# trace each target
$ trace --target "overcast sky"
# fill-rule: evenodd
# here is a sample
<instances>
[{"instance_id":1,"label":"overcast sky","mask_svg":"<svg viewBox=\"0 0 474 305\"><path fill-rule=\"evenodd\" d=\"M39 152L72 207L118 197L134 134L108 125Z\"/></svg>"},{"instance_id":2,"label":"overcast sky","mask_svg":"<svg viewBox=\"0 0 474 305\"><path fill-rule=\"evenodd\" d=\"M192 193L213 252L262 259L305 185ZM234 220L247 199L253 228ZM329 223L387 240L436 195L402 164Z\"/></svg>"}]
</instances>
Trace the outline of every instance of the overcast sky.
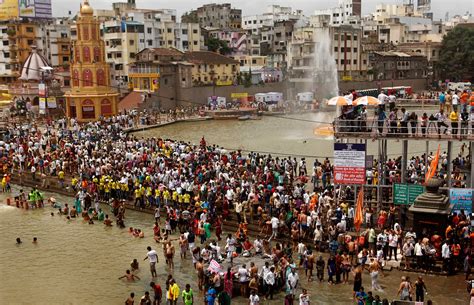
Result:
<instances>
[{"instance_id":1,"label":"overcast sky","mask_svg":"<svg viewBox=\"0 0 474 305\"><path fill-rule=\"evenodd\" d=\"M179 17L185 12L198 7L203 4L212 3L226 3L230 2L233 6L243 9L243 16L265 12L267 5L276 4L284 6L290 6L294 9L302 9L306 15L311 15L315 9L322 9L336 6L338 0L238 0L221 1L203 0L136 0L137 7L142 8L156 9L163 8L177 9ZM468 11L474 14L474 0L432 0L432 9L436 19L444 18L446 11L452 16L458 14L463 14ZM52 0L53 12L55 16L66 16L70 9L73 15L78 12L80 0ZM404 0L362 0L362 10L364 15L373 11L377 3L402 3ZM90 4L95 8L107 9L111 9L111 3L117 1L105 0L89 0ZM125 0L116 2L127 2Z\"/></svg>"}]
</instances>

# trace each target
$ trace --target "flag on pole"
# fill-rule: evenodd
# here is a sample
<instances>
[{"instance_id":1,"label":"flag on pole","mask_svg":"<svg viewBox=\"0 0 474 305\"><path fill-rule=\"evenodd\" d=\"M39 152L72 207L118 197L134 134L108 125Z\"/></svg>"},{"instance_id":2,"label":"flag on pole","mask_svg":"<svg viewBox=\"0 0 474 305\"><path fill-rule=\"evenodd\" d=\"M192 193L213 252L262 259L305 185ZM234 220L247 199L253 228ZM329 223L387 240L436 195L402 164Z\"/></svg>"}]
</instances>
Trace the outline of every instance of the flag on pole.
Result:
<instances>
[{"instance_id":1,"label":"flag on pole","mask_svg":"<svg viewBox=\"0 0 474 305\"><path fill-rule=\"evenodd\" d=\"M363 208L364 194L364 190L363 186L361 186L357 197L356 208L354 219L354 228L355 226L357 232L359 231L363 221Z\"/></svg>"},{"instance_id":2,"label":"flag on pole","mask_svg":"<svg viewBox=\"0 0 474 305\"><path fill-rule=\"evenodd\" d=\"M425 180L425 184L427 183L429 179L431 179L435 175L439 161L440 145L438 145L438 148L435 156L433 160L431 161L430 166L426 173Z\"/></svg>"}]
</instances>

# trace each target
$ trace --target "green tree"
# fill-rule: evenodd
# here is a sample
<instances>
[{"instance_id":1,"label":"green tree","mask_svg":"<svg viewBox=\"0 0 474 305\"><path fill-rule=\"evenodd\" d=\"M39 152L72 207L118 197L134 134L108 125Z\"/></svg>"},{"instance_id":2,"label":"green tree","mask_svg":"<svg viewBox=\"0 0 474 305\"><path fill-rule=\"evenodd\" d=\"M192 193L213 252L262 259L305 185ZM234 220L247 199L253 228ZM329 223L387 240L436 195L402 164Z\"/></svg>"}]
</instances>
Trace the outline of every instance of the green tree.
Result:
<instances>
[{"instance_id":1,"label":"green tree","mask_svg":"<svg viewBox=\"0 0 474 305\"><path fill-rule=\"evenodd\" d=\"M474 29L467 28L456 26L453 30L448 33L443 39L439 56L439 60L436 67L442 79L448 79L457 81L464 80L473 80L474 74Z\"/></svg>"},{"instance_id":2,"label":"green tree","mask_svg":"<svg viewBox=\"0 0 474 305\"><path fill-rule=\"evenodd\" d=\"M228 47L227 42L219 39L218 38L210 37L205 43L205 44L208 48L208 50L213 52L217 52L223 55L227 55L231 53L232 50Z\"/></svg>"}]
</instances>

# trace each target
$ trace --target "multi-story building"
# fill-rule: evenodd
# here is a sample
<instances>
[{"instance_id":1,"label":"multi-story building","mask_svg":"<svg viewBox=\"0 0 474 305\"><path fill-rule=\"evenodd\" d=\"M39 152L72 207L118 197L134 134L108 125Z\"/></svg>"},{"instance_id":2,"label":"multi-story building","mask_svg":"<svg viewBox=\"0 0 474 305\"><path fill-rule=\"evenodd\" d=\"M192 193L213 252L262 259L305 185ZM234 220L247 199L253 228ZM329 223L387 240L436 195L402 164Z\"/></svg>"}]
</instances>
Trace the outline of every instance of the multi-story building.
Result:
<instances>
[{"instance_id":1,"label":"multi-story building","mask_svg":"<svg viewBox=\"0 0 474 305\"><path fill-rule=\"evenodd\" d=\"M144 26L141 22L122 20L113 20L102 23L103 37L105 41L106 60L111 67L111 76L114 80L113 85L118 86L126 86L128 79L128 72L129 64L135 60L136 53L145 48L144 39Z\"/></svg>"},{"instance_id":2,"label":"multi-story building","mask_svg":"<svg viewBox=\"0 0 474 305\"><path fill-rule=\"evenodd\" d=\"M409 53L390 51L388 52L376 52L370 53L369 60L370 58L370 66L373 72L375 79L380 80L410 79L427 77L428 73L428 62L426 57L418 53Z\"/></svg>"},{"instance_id":3,"label":"multi-story building","mask_svg":"<svg viewBox=\"0 0 474 305\"><path fill-rule=\"evenodd\" d=\"M299 79L310 78L314 72L316 60L319 55L316 50L318 45L329 39L329 49L335 61L339 79L342 80L364 80L367 78L368 64L368 55L363 50L361 41L362 35L361 29L350 26L340 26L336 27L322 28L309 27L299 28L294 30L292 40L289 44L288 49L288 69L291 70L291 79Z\"/></svg>"},{"instance_id":4,"label":"multi-story building","mask_svg":"<svg viewBox=\"0 0 474 305\"><path fill-rule=\"evenodd\" d=\"M158 92L158 94L152 95L148 101L148 106L158 108L172 108L177 106L181 99L181 88L187 88L192 87L192 70L193 64L184 61L185 53L174 48L148 48L141 51L137 54L136 61L130 69L130 83L131 87L134 91L149 92Z\"/></svg>"},{"instance_id":5,"label":"multi-story building","mask_svg":"<svg viewBox=\"0 0 474 305\"><path fill-rule=\"evenodd\" d=\"M2 84L14 82L15 78L19 76L19 67L13 67L14 64L18 65L18 62L12 61L11 50L9 35L10 32L8 30L9 28L7 24L0 24L1 41L0 44L0 81Z\"/></svg>"},{"instance_id":6,"label":"multi-story building","mask_svg":"<svg viewBox=\"0 0 474 305\"><path fill-rule=\"evenodd\" d=\"M326 15L330 17L330 24L334 26L345 25L353 25L360 24L361 10L361 0L338 0L338 6L328 9L320 10L316 10L314 13L315 16L322 15Z\"/></svg>"},{"instance_id":7,"label":"multi-story building","mask_svg":"<svg viewBox=\"0 0 474 305\"><path fill-rule=\"evenodd\" d=\"M181 21L185 23L199 23L200 27L223 28L230 28L237 29L242 27L242 10L238 9L232 8L230 3L226 3L220 4L213 3L204 5L183 15Z\"/></svg>"},{"instance_id":8,"label":"multi-story building","mask_svg":"<svg viewBox=\"0 0 474 305\"><path fill-rule=\"evenodd\" d=\"M239 70L239 62L235 60L217 53L206 51L198 51L196 52L186 52L184 58L185 60L193 65L192 70L192 77L193 85L231 85L236 81Z\"/></svg>"},{"instance_id":9,"label":"multi-story building","mask_svg":"<svg viewBox=\"0 0 474 305\"><path fill-rule=\"evenodd\" d=\"M247 49L247 31L242 29L228 29L209 28L207 31L209 37L216 38L227 43L227 45L231 50L231 55L242 55L247 54L248 50Z\"/></svg>"}]
</instances>

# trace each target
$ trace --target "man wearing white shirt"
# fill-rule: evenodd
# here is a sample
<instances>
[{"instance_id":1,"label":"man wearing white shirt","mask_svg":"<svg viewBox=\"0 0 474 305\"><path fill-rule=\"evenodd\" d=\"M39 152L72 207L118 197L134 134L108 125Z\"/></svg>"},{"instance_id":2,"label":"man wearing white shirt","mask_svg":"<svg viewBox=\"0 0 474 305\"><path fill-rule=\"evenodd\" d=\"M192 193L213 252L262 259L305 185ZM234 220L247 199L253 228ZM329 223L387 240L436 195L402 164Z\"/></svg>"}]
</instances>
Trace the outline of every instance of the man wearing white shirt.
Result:
<instances>
[{"instance_id":1,"label":"man wearing white shirt","mask_svg":"<svg viewBox=\"0 0 474 305\"><path fill-rule=\"evenodd\" d=\"M274 272L275 268L271 266L270 270L265 273L264 274L263 278L266 296L264 297L268 298L269 295L271 300L272 299L273 299L274 288L275 282L275 276Z\"/></svg>"},{"instance_id":2,"label":"man wearing white shirt","mask_svg":"<svg viewBox=\"0 0 474 305\"><path fill-rule=\"evenodd\" d=\"M272 234L269 239L270 242L272 238L277 237L278 232L279 224L280 223L278 218L274 216L273 216L270 221L271 222L272 230Z\"/></svg>"},{"instance_id":3,"label":"man wearing white shirt","mask_svg":"<svg viewBox=\"0 0 474 305\"><path fill-rule=\"evenodd\" d=\"M291 267L291 271L287 278L287 298L291 299L290 300L290 304L292 304L299 280L299 277L295 270L297 266L293 265Z\"/></svg>"},{"instance_id":4,"label":"man wearing white shirt","mask_svg":"<svg viewBox=\"0 0 474 305\"><path fill-rule=\"evenodd\" d=\"M450 248L450 247L447 241L445 241L442 246L441 257L442 255L443 263L443 268L444 270L449 272L450 260L451 253Z\"/></svg>"}]
</instances>

